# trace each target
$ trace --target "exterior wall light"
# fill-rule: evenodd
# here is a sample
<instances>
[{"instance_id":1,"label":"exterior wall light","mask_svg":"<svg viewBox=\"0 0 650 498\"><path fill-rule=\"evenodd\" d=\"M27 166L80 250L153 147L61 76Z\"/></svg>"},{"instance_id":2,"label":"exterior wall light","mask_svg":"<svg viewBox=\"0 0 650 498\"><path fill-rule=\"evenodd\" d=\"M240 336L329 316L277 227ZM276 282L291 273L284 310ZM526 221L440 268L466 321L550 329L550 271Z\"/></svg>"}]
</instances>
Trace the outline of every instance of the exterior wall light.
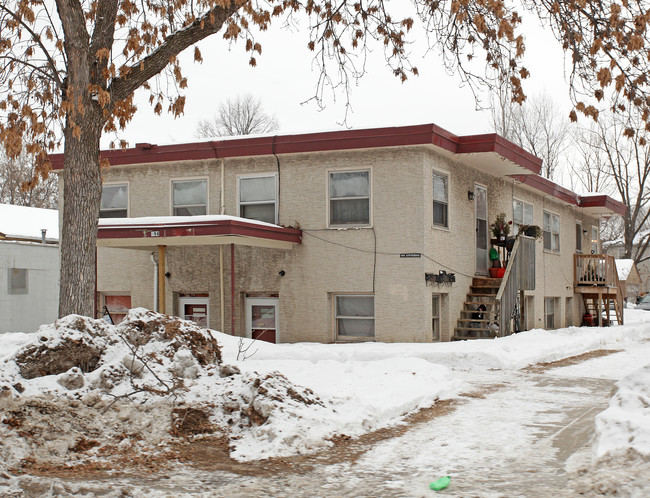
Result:
<instances>
[{"instance_id":1,"label":"exterior wall light","mask_svg":"<svg viewBox=\"0 0 650 498\"><path fill-rule=\"evenodd\" d=\"M469 201L473 201L475 197L475 195L473 191L468 191L468 192L467 196Z\"/></svg>"}]
</instances>

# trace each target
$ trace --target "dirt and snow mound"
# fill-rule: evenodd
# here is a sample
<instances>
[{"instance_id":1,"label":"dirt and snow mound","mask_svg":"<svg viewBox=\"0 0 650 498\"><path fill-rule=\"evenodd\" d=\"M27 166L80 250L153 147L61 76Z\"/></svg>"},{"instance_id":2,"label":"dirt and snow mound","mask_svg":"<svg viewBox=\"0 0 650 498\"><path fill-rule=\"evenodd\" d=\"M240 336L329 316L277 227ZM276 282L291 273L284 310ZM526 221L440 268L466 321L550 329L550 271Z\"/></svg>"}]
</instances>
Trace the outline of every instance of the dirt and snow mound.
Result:
<instances>
[{"instance_id":1,"label":"dirt and snow mound","mask_svg":"<svg viewBox=\"0 0 650 498\"><path fill-rule=\"evenodd\" d=\"M309 428L310 411L317 409L331 412L331 403L320 399L310 390L294 385L280 374L241 373L236 366L222 364L220 347L211 333L190 322L138 308L130 311L125 320L117 326L98 320L72 315L40 328L28 343L0 363L0 462L0 469L21 470L78 466L101 468L136 465L156 465L173 457L173 446L180 440L208 435L226 442L237 457L246 457L245 448L260 444L285 445L298 452L307 449L299 435ZM286 419L282 427L294 427L284 434L271 422Z\"/></svg>"}]
</instances>

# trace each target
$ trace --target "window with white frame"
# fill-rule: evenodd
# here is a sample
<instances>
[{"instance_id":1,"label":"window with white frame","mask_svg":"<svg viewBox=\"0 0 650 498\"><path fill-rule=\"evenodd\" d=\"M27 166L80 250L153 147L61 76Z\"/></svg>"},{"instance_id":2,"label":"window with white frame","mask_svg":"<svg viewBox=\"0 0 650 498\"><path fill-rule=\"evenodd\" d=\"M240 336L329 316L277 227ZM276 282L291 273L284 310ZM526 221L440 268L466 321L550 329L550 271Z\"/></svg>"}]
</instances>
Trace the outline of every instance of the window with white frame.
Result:
<instances>
[{"instance_id":1,"label":"window with white frame","mask_svg":"<svg viewBox=\"0 0 650 498\"><path fill-rule=\"evenodd\" d=\"M276 195L277 191L276 182L277 175L274 174L270 175L266 175L239 177L239 216L245 218L261 221L274 224L277 223Z\"/></svg>"},{"instance_id":2,"label":"window with white frame","mask_svg":"<svg viewBox=\"0 0 650 498\"><path fill-rule=\"evenodd\" d=\"M436 341L440 341L440 301L441 303L440 295L434 294L432 297L432 340Z\"/></svg>"},{"instance_id":3,"label":"window with white frame","mask_svg":"<svg viewBox=\"0 0 650 498\"><path fill-rule=\"evenodd\" d=\"M28 270L20 268L8 268L8 294L15 295L28 293Z\"/></svg>"},{"instance_id":4,"label":"window with white frame","mask_svg":"<svg viewBox=\"0 0 650 498\"><path fill-rule=\"evenodd\" d=\"M582 223L578 222L576 222L575 237L576 235L576 252L578 253L582 253L582 239L583 235L582 230Z\"/></svg>"},{"instance_id":5,"label":"window with white frame","mask_svg":"<svg viewBox=\"0 0 650 498\"><path fill-rule=\"evenodd\" d=\"M128 217L128 184L107 184L102 186L102 193L99 217L102 218L124 218Z\"/></svg>"},{"instance_id":6,"label":"window with white frame","mask_svg":"<svg viewBox=\"0 0 650 498\"><path fill-rule=\"evenodd\" d=\"M599 232L598 227L592 225L591 230L591 246L590 248L591 254L599 254Z\"/></svg>"},{"instance_id":7,"label":"window with white frame","mask_svg":"<svg viewBox=\"0 0 650 498\"><path fill-rule=\"evenodd\" d=\"M544 222L543 227L544 250L555 252L560 252L560 218L558 215L545 211L544 210L543 217Z\"/></svg>"},{"instance_id":8,"label":"window with white frame","mask_svg":"<svg viewBox=\"0 0 650 498\"><path fill-rule=\"evenodd\" d=\"M449 227L448 216L448 193L448 176L442 173L437 172L433 172L433 226L448 228Z\"/></svg>"},{"instance_id":9,"label":"window with white frame","mask_svg":"<svg viewBox=\"0 0 650 498\"><path fill-rule=\"evenodd\" d=\"M172 194L173 216L186 216L203 215L207 214L207 179L199 179L197 180L184 180L172 181Z\"/></svg>"},{"instance_id":10,"label":"window with white frame","mask_svg":"<svg viewBox=\"0 0 650 498\"><path fill-rule=\"evenodd\" d=\"M513 232L516 236L519 232L519 227L522 225L533 225L533 205L517 199L513 199Z\"/></svg>"},{"instance_id":11,"label":"window with white frame","mask_svg":"<svg viewBox=\"0 0 650 498\"><path fill-rule=\"evenodd\" d=\"M334 295L335 303L335 317L336 335L338 339L371 338L375 336L374 299L374 295Z\"/></svg>"},{"instance_id":12,"label":"window with white frame","mask_svg":"<svg viewBox=\"0 0 650 498\"><path fill-rule=\"evenodd\" d=\"M556 325L559 311L558 298L546 297L544 301L545 323L545 330L552 330L556 328Z\"/></svg>"},{"instance_id":13,"label":"window with white frame","mask_svg":"<svg viewBox=\"0 0 650 498\"><path fill-rule=\"evenodd\" d=\"M358 171L329 172L329 225L370 225L370 170L362 170Z\"/></svg>"}]
</instances>

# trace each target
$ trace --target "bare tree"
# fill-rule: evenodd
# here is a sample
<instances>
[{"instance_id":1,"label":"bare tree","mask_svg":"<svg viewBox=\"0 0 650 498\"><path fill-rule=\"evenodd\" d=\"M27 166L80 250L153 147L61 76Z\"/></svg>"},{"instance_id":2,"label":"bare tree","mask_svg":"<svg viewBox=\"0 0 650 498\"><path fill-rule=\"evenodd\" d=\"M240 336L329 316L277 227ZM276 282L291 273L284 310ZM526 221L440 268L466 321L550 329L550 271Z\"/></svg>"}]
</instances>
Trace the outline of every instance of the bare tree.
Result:
<instances>
[{"instance_id":1,"label":"bare tree","mask_svg":"<svg viewBox=\"0 0 650 498\"><path fill-rule=\"evenodd\" d=\"M578 191L595 192L611 194L615 191L610 170L610 166L607 158L600 146L601 141L595 122L586 127L582 126L574 131L575 142L572 148L574 159L571 163L569 182L572 189Z\"/></svg>"},{"instance_id":2,"label":"bare tree","mask_svg":"<svg viewBox=\"0 0 650 498\"><path fill-rule=\"evenodd\" d=\"M260 98L256 99L250 94L244 94L220 104L217 112L212 118L199 121L196 128L195 137L203 138L271 133L279 130L279 124L276 115L265 113Z\"/></svg>"},{"instance_id":3,"label":"bare tree","mask_svg":"<svg viewBox=\"0 0 650 498\"><path fill-rule=\"evenodd\" d=\"M0 203L43 208L56 209L58 202L58 185L56 176L51 175L46 178L41 178L35 175L36 166L32 157L24 154L12 159L0 151Z\"/></svg>"},{"instance_id":4,"label":"bare tree","mask_svg":"<svg viewBox=\"0 0 650 498\"><path fill-rule=\"evenodd\" d=\"M50 163L47 154L63 144L63 212L59 314L92 314L95 288L95 250L101 193L101 178L99 144L103 133L123 129L135 114L134 92L141 87L148 91L155 113L162 113L164 104L175 117L183 114L187 81L183 75L179 55L193 46L195 62L203 60L196 43L218 32L229 41L242 40L252 66L263 50L255 35L283 22L298 25L298 16L308 19L303 32L314 55L317 83L314 97L320 104L325 89L340 88L346 96L351 85L365 73L365 58L377 45L382 46L389 70L402 81L419 72L410 62L408 48L416 18L419 34L427 35L431 49L442 54L446 69L456 72L473 90L507 80L514 102L525 101L522 81L530 75L522 63L525 50L519 9L531 11L553 31L572 61L569 80L574 109L570 117L575 120L578 112L596 118L598 113L593 103L600 101L605 90L612 89L617 109L637 108L650 123L650 30L645 28L650 19L646 2L631 2L568 0L510 1L474 0L390 2L383 0L352 1L206 0L145 1L121 0L5 0L0 3L0 141L11 159L25 151L36 158L38 176L46 176Z\"/></svg>"},{"instance_id":5,"label":"bare tree","mask_svg":"<svg viewBox=\"0 0 650 498\"><path fill-rule=\"evenodd\" d=\"M513 101L506 87L499 89L493 102L492 111L492 123L497 133L537 156L543 160L541 175L547 178L553 179L559 167L566 162L565 157L572 141L570 123L568 119L563 117L557 105L549 95L544 94L528 99L521 104Z\"/></svg>"},{"instance_id":6,"label":"bare tree","mask_svg":"<svg viewBox=\"0 0 650 498\"><path fill-rule=\"evenodd\" d=\"M638 262L648 258L643 257L650 244L650 234L647 230L650 218L650 147L642 137L645 130L642 120L616 115L608 115L606 120L601 117L595 129L598 141L593 143L606 162L609 179L615 187L616 192L628 209L620 221L612 221L604 236L610 240L621 237L624 242L624 257L633 259ZM633 136L629 138L629 130L634 130Z\"/></svg>"}]
</instances>

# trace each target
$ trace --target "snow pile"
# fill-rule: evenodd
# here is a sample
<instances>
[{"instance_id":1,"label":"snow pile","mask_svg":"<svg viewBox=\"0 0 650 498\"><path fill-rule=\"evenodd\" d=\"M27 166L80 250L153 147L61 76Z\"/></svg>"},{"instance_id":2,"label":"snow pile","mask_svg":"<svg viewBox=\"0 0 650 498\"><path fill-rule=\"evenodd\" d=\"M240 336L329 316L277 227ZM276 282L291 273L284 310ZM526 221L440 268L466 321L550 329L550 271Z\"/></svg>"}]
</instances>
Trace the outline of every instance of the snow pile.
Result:
<instances>
[{"instance_id":1,"label":"snow pile","mask_svg":"<svg viewBox=\"0 0 650 498\"><path fill-rule=\"evenodd\" d=\"M596 438L594 446L594 453L596 458L600 458L609 453L623 452L631 449L642 455L650 456L650 365L646 365L618 382L616 391L609 403L609 407L596 417Z\"/></svg>"},{"instance_id":2,"label":"snow pile","mask_svg":"<svg viewBox=\"0 0 650 498\"><path fill-rule=\"evenodd\" d=\"M6 468L18 469L80 465L113 468L108 462L141 463L171 456L173 443L179 439L207 435L233 441L253 439L258 446L282 447L296 453L326 442L314 440L308 431L312 412L317 418L334 412L332 401L319 399L312 391L293 384L278 372L261 375L251 372L241 374L236 366L222 365L220 347L212 335L190 322L136 308L117 327L100 320L71 315L42 327L25 342L0 362L0 458ZM291 433L281 430L287 425L295 427ZM276 420L282 421L280 429L276 427Z\"/></svg>"},{"instance_id":3,"label":"snow pile","mask_svg":"<svg viewBox=\"0 0 650 498\"><path fill-rule=\"evenodd\" d=\"M355 436L399 422L405 414L456 394L461 387L448 368L412 357L342 363L331 361L285 361L281 362L235 361L240 339L201 329L191 322L138 308L130 311L125 320L117 326L74 314L42 327L34 334L10 334L3 337L4 357L0 357L0 462L0 466L17 472L71 466L105 469L134 465L158 465L175 457L175 442L210 437L216 444L225 445L234 459L243 460L306 453L331 445L340 436ZM222 338L226 344L228 365L221 358Z\"/></svg>"}]
</instances>

